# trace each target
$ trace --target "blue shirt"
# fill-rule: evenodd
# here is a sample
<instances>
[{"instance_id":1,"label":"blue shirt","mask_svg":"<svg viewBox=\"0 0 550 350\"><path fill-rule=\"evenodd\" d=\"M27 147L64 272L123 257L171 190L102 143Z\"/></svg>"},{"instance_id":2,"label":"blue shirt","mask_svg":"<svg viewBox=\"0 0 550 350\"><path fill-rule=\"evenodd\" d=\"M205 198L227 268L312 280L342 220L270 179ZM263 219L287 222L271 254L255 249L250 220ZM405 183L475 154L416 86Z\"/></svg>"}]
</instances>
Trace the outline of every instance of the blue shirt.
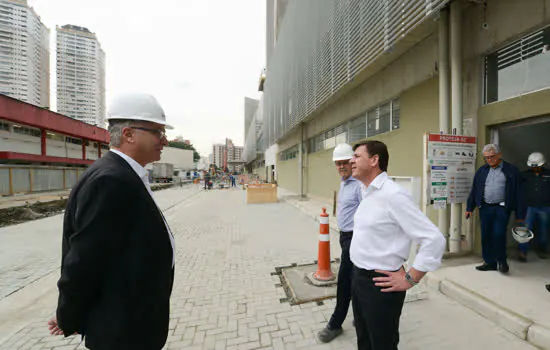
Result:
<instances>
[{"instance_id":1,"label":"blue shirt","mask_svg":"<svg viewBox=\"0 0 550 350\"><path fill-rule=\"evenodd\" d=\"M350 176L347 180L342 179L338 196L337 209L337 220L340 231L348 232L353 231L354 223L354 215L362 199L362 195L361 182Z\"/></svg>"},{"instance_id":2,"label":"blue shirt","mask_svg":"<svg viewBox=\"0 0 550 350\"><path fill-rule=\"evenodd\" d=\"M506 178L502 170L502 162L495 168L490 168L485 184L484 201L491 204L497 204L505 201Z\"/></svg>"}]
</instances>

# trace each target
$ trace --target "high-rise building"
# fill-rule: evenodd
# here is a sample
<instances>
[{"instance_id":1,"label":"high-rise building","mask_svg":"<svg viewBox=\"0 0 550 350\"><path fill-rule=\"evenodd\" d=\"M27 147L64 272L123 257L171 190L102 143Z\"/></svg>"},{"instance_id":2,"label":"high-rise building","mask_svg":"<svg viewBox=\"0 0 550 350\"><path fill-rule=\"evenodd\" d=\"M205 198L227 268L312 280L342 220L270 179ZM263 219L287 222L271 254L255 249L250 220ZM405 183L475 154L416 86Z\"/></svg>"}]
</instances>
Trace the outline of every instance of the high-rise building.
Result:
<instances>
[{"instance_id":1,"label":"high-rise building","mask_svg":"<svg viewBox=\"0 0 550 350\"><path fill-rule=\"evenodd\" d=\"M91 32L86 28L73 25L65 25L57 28L57 112L87 123L103 127L105 122L106 105L105 100L105 55L95 34Z\"/></svg>"},{"instance_id":2,"label":"high-rise building","mask_svg":"<svg viewBox=\"0 0 550 350\"><path fill-rule=\"evenodd\" d=\"M40 107L50 108L50 80L49 69L50 61L49 36L50 32L33 9L29 7L26 0L0 0L0 93Z\"/></svg>"},{"instance_id":3,"label":"high-rise building","mask_svg":"<svg viewBox=\"0 0 550 350\"><path fill-rule=\"evenodd\" d=\"M214 164L219 168L223 168L224 164L224 160L225 146L224 144L214 144L213 146L212 159L212 164Z\"/></svg>"},{"instance_id":4,"label":"high-rise building","mask_svg":"<svg viewBox=\"0 0 550 350\"><path fill-rule=\"evenodd\" d=\"M231 139L226 138L225 144L214 144L213 147L212 159L213 163L219 168L223 170L234 171L240 171L244 162L242 159L244 148L245 147L235 146Z\"/></svg>"}]
</instances>

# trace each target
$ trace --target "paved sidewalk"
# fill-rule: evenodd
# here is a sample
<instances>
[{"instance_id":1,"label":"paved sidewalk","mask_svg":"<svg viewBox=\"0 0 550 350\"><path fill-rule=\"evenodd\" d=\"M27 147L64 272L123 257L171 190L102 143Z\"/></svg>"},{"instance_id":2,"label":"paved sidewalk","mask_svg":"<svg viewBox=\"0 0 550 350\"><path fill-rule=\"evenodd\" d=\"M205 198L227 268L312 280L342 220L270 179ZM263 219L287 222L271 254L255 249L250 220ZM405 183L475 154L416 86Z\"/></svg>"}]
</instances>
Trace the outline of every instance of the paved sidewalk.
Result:
<instances>
[{"instance_id":1,"label":"paved sidewalk","mask_svg":"<svg viewBox=\"0 0 550 350\"><path fill-rule=\"evenodd\" d=\"M550 315L548 311L550 304L550 295L544 287L550 280L550 260L540 260L531 252L529 263L520 263L510 259L511 270L507 276L496 272L483 273L475 270L475 266L482 262L481 258L473 255L457 258L444 259L442 266L438 271L428 274L425 280L427 285L433 290L438 291L466 306L522 340L526 340L536 346L546 349L550 349ZM316 218L318 209L325 206L332 212L332 207L321 200L313 198L301 198L294 193L284 189L279 189L279 197L301 211L306 215ZM331 215L331 227L337 232L336 220Z\"/></svg>"},{"instance_id":2,"label":"paved sidewalk","mask_svg":"<svg viewBox=\"0 0 550 350\"><path fill-rule=\"evenodd\" d=\"M334 300L329 300L320 305L313 303L294 306L279 301L286 296L282 288L276 286L280 279L270 274L278 267L292 264L311 263L317 256L318 223L309 216L304 215L287 203L245 205L245 192L241 190L203 191L188 200L175 204L182 198L180 193L164 191L155 194L159 201L173 206L164 213L176 236L177 252L176 279L173 294L170 333L166 349L355 349L355 336L350 314L344 325L345 333L329 344L319 344L315 338L316 333L324 327L334 308ZM401 327L402 339L400 349L406 350L447 349L500 349L521 350L534 348L480 316L434 291L428 300L405 304ZM78 337L61 338L48 336L45 323L55 309L56 285L39 299L39 305L25 319L18 331L0 345L0 350L39 349L59 350L80 349ZM32 288L54 284L59 272L55 272L5 299L20 298L21 302L33 300ZM339 246L333 241L332 253L339 256ZM21 305L22 310L28 310L29 306Z\"/></svg>"},{"instance_id":3,"label":"paved sidewalk","mask_svg":"<svg viewBox=\"0 0 550 350\"><path fill-rule=\"evenodd\" d=\"M58 268L60 263L62 223L63 215L58 215L20 224L0 228L0 300ZM157 197L158 205L163 209L169 208L198 192L200 190L194 186L190 185L183 188L174 188L161 191Z\"/></svg>"}]
</instances>

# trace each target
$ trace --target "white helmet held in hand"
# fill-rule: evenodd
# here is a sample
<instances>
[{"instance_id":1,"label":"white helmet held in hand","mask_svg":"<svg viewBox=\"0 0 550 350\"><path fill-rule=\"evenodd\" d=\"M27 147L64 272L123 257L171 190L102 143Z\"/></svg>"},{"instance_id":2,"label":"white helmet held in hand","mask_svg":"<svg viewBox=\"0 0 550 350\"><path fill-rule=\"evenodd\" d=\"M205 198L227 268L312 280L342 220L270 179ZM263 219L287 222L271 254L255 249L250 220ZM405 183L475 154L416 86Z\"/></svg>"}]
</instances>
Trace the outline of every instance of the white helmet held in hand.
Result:
<instances>
[{"instance_id":1,"label":"white helmet held in hand","mask_svg":"<svg viewBox=\"0 0 550 350\"><path fill-rule=\"evenodd\" d=\"M530 167L540 167L544 165L545 163L545 158L543 154L539 152L533 152L535 153L531 153L528 158L527 165Z\"/></svg>"},{"instance_id":2,"label":"white helmet held in hand","mask_svg":"<svg viewBox=\"0 0 550 350\"><path fill-rule=\"evenodd\" d=\"M354 153L352 148L350 144L344 143L343 143L336 146L333 152L333 161L346 160L348 160L352 158Z\"/></svg>"},{"instance_id":3,"label":"white helmet held in hand","mask_svg":"<svg viewBox=\"0 0 550 350\"><path fill-rule=\"evenodd\" d=\"M530 241L534 236L534 233L528 229L524 227L518 226L520 227L516 227L512 228L512 235L514 239L515 240L519 243L526 243Z\"/></svg>"},{"instance_id":4,"label":"white helmet held in hand","mask_svg":"<svg viewBox=\"0 0 550 350\"><path fill-rule=\"evenodd\" d=\"M154 96L143 93L127 93L116 97L110 105L107 115L107 120L132 120L152 122L157 124L164 125L166 129L172 129L174 128L166 123L166 117L162 108Z\"/></svg>"}]
</instances>

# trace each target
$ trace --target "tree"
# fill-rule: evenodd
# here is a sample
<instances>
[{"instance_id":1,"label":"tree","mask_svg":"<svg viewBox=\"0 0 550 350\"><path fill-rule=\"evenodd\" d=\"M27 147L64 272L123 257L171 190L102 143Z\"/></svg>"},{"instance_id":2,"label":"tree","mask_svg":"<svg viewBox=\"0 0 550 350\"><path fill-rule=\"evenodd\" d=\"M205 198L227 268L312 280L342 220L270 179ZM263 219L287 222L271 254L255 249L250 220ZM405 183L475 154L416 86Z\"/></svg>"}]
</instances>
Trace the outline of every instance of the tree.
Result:
<instances>
[{"instance_id":1,"label":"tree","mask_svg":"<svg viewBox=\"0 0 550 350\"><path fill-rule=\"evenodd\" d=\"M193 152L193 161L197 163L200 159L200 155L196 150L192 144L189 144L182 142L177 141L173 140L175 141L169 141L167 146L181 149L192 150Z\"/></svg>"}]
</instances>

